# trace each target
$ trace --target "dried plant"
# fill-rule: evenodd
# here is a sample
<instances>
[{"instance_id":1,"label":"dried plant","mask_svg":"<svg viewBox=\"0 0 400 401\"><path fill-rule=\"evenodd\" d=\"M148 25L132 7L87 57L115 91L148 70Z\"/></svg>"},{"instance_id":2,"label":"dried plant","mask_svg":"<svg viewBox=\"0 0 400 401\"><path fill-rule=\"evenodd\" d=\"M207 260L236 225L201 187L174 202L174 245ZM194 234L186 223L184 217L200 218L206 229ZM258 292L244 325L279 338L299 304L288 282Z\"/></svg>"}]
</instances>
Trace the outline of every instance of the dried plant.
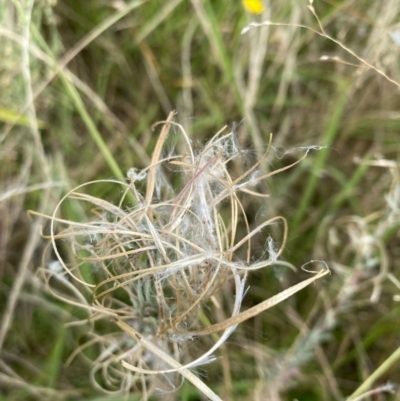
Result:
<instances>
[{"instance_id":1,"label":"dried plant","mask_svg":"<svg viewBox=\"0 0 400 401\"><path fill-rule=\"evenodd\" d=\"M287 225L283 216L272 217L252 230L247 219L243 198L254 196L264 198L269 195L256 192L256 187L261 181L293 166L306 157L307 151L299 160L283 168L264 174L259 171L260 164L271 148L271 138L265 155L244 173L232 178L229 166L246 155L237 147L234 134L219 132L199 151L195 151L182 126L174 122L172 112L165 122L157 142L150 165L145 170L129 169L127 183L111 180L102 180L83 184L67 193L58 205L51 219L51 243L58 260L42 271L51 293L69 303L84 308L89 316L83 321L72 324L89 324L90 340L76 349L70 360L90 346L97 345L99 353L92 363L92 384L109 393L126 393L139 390L145 399L158 388L167 391L175 390L181 384L180 375L189 380L212 400L221 399L188 369L214 361L213 355L240 323L275 305L329 272L326 267L308 279L247 310L240 311L247 275L252 271L279 264L289 265L278 260L286 241ZM85 202L93 207L93 220L86 222L75 222L58 218L59 210L67 200ZM111 183L123 188L119 205L79 192L83 188L96 183ZM283 231L278 250L271 236L267 237L264 256L256 261L252 255L252 239L265 234L265 228L277 223L282 223ZM217 314L212 312L222 305L219 288L232 284L236 292L232 297L230 316L224 320L211 322ZM165 154L166 142L171 125L182 133L187 149L183 154ZM217 332L223 332L211 348L196 355L191 339L208 336ZM96 321L113 320L121 330L100 334L96 329ZM72 258L67 262L61 249L67 243L70 247ZM82 274L82 267L90 265L91 274Z\"/></svg>"}]
</instances>

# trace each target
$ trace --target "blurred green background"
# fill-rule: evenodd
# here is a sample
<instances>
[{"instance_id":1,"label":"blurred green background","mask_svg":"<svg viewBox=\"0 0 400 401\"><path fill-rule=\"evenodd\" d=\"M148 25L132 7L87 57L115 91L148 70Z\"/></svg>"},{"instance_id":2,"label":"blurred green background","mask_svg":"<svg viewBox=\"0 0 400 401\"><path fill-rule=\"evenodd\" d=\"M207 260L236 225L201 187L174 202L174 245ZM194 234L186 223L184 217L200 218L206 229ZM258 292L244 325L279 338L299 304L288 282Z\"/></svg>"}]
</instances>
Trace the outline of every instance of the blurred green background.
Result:
<instances>
[{"instance_id":1,"label":"blurred green background","mask_svg":"<svg viewBox=\"0 0 400 401\"><path fill-rule=\"evenodd\" d=\"M196 145L204 143L225 125L236 132L239 144L251 151L255 159L266 150L270 132L274 134L272 156L262 168L270 171L292 163L303 155L306 147L313 147L304 161L268 181L269 200L248 213L254 220L281 214L287 219L290 232L283 259L299 267L313 258L326 261L333 273L276 307L244 324L227 343L224 362L218 361L201 369L203 380L225 400L343 400L363 385L362 391L375 390L363 400L400 400L396 385L400 383L400 303L400 174L398 161L400 137L400 1L315 1L313 13L307 1L265 1L263 14L253 14L239 1L186 0L110 1L1 0L0 5L0 303L0 400L84 400L127 399L103 394L91 386L87 360L76 358L69 367L64 363L85 334L64 325L80 313L49 295L36 270L49 264L51 252L42 258L47 243L48 219L27 214L28 209L50 216L61 197L75 185L101 178L125 179L127 169L147 167L159 132L150 127L173 111ZM246 306L251 306L308 276L304 273L272 269L250 275ZM152 399L204 400L187 382L175 394L154 395ZM72 206L63 210L64 218L85 219L85 211ZM114 196L107 186L96 186L95 196L110 199ZM272 21L241 34L247 24ZM143 395L133 394L128 399L139 400ZM390 381L394 387L381 387ZM368 379L379 368L378 374Z\"/></svg>"}]
</instances>

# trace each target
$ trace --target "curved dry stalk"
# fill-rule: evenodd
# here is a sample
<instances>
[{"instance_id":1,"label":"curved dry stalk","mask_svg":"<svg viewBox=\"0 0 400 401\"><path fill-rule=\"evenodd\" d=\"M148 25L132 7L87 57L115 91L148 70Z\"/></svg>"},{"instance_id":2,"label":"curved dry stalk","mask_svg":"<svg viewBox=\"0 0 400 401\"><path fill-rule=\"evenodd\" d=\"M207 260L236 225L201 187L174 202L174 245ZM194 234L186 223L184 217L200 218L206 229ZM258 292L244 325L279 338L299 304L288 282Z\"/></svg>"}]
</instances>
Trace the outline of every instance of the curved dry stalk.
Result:
<instances>
[{"instance_id":1,"label":"curved dry stalk","mask_svg":"<svg viewBox=\"0 0 400 401\"><path fill-rule=\"evenodd\" d=\"M373 70L395 86L400 87L400 83L390 77L382 70L376 67L360 56L348 47L338 40L326 33L320 20L314 8L310 3L308 7L310 11L316 19L318 23L320 29L319 31L308 26L303 24L279 23L270 21L266 21L259 23L252 22L243 29L241 33L243 34L247 33L250 29L258 27L269 26L275 26L292 27L305 29L314 33L331 41L339 46L349 54L360 62L366 67Z\"/></svg>"}]
</instances>

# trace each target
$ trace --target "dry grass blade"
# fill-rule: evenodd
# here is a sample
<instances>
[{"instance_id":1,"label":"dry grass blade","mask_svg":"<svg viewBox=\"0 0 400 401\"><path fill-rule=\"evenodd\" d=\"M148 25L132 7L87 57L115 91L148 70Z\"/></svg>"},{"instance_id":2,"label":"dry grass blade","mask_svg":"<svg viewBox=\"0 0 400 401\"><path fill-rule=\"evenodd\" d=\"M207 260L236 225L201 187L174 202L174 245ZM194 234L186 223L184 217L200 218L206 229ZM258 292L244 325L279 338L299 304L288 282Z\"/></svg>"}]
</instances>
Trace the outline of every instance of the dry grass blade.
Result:
<instances>
[{"instance_id":1,"label":"dry grass blade","mask_svg":"<svg viewBox=\"0 0 400 401\"><path fill-rule=\"evenodd\" d=\"M207 335L224 330L232 326L237 325L247 320L280 303L293 295L297 292L306 287L315 281L330 273L330 270L326 267L315 275L314 277L307 279L283 291L274 296L251 308L235 316L225 320L225 321L192 333L194 335Z\"/></svg>"},{"instance_id":2,"label":"dry grass blade","mask_svg":"<svg viewBox=\"0 0 400 401\"><path fill-rule=\"evenodd\" d=\"M139 342L144 345L147 349L163 360L182 374L186 378L194 384L202 393L208 397L213 401L217 401L221 400L209 387L204 384L205 383L187 369L183 368L178 362L159 348L142 336L131 327L122 321L120 320L116 320L116 324L123 330L134 338ZM122 364L125 368L136 371L141 372L141 370L136 368L122 360Z\"/></svg>"}]
</instances>

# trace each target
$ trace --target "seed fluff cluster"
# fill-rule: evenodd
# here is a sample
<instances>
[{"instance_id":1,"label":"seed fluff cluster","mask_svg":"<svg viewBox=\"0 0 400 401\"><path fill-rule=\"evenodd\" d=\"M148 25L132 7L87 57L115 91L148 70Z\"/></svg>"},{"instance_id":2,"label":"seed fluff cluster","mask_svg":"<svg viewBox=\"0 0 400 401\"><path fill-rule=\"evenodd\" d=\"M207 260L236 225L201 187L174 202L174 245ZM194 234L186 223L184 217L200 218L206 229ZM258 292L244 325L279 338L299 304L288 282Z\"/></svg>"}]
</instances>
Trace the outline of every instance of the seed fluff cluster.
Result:
<instances>
[{"instance_id":1,"label":"seed fluff cluster","mask_svg":"<svg viewBox=\"0 0 400 401\"><path fill-rule=\"evenodd\" d=\"M215 352L233 332L237 325L287 298L326 273L326 269L252 308L241 311L246 279L250 271L281 263L278 259L283 249L287 233L286 220L280 216L270 218L254 228L248 222L245 207L250 196L264 198L269 195L256 192L260 183L269 177L298 163L301 159L277 171L261 173L260 163L265 159L271 146L271 139L264 156L245 171L233 177L229 170L245 165L244 154L237 146L234 133L218 132L200 151L195 151L190 140L181 126L173 121L173 112L163 124L149 167L142 170L129 169L126 183L113 180L102 180L83 184L67 193L58 205L51 219L51 242L57 258L43 273L51 293L67 302L84 309L88 317L70 324L87 326L86 338L69 358L69 363L78 355L88 360L92 367L91 376L93 385L108 394L140 392L145 400L156 391L176 391L185 377L213 401L221 399L193 372L193 368L213 361ZM64 220L56 216L67 202L91 207L92 218L87 221ZM90 185L116 185L121 196L118 204L85 194ZM264 257L255 259L252 255L252 243L257 236L266 238ZM264 231L269 225L281 224L280 248ZM170 131L181 134L180 153L170 151ZM90 348L97 352L85 352Z\"/></svg>"}]
</instances>

